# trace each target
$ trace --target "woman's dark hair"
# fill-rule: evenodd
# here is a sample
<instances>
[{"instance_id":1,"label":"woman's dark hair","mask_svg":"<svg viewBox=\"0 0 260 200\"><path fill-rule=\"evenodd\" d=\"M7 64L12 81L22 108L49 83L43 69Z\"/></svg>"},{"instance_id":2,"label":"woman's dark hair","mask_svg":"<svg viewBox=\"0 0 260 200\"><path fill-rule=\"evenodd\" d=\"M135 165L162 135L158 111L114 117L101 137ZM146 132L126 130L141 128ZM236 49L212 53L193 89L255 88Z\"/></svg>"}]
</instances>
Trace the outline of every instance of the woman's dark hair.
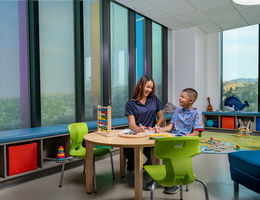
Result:
<instances>
[{"instance_id":1,"label":"woman's dark hair","mask_svg":"<svg viewBox=\"0 0 260 200\"><path fill-rule=\"evenodd\" d=\"M153 87L152 91L149 95L148 97L152 97L154 95L155 91L155 85L153 80L152 77L145 75L143 75L139 80L135 89L134 94L132 98L137 100L141 100L143 98L145 85L148 81L152 81L153 83Z\"/></svg>"}]
</instances>

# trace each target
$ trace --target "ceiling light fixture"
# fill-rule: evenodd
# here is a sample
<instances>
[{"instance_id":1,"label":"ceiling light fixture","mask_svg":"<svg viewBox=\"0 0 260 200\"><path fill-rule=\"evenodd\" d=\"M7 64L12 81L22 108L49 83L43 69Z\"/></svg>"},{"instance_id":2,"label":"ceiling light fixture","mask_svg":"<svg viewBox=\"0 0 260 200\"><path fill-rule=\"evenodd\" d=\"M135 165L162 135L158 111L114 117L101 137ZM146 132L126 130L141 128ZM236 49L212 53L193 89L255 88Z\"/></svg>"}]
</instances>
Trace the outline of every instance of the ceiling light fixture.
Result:
<instances>
[{"instance_id":1,"label":"ceiling light fixture","mask_svg":"<svg viewBox=\"0 0 260 200\"><path fill-rule=\"evenodd\" d=\"M235 4L246 5L260 5L260 0L233 0L233 2L237 3Z\"/></svg>"}]
</instances>

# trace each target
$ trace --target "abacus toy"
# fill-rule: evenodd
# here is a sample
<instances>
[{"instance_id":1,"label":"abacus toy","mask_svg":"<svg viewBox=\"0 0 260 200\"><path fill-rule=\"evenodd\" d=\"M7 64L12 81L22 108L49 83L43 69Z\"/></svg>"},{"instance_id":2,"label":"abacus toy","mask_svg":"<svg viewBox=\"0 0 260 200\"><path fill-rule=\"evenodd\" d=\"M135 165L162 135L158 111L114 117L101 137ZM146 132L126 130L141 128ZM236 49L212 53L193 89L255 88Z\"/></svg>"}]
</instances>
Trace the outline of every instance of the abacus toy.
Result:
<instances>
[{"instance_id":1,"label":"abacus toy","mask_svg":"<svg viewBox=\"0 0 260 200\"><path fill-rule=\"evenodd\" d=\"M109 136L109 135L111 131L111 106L104 107L102 106L97 106L97 125L98 133L103 134L101 135Z\"/></svg>"}]
</instances>

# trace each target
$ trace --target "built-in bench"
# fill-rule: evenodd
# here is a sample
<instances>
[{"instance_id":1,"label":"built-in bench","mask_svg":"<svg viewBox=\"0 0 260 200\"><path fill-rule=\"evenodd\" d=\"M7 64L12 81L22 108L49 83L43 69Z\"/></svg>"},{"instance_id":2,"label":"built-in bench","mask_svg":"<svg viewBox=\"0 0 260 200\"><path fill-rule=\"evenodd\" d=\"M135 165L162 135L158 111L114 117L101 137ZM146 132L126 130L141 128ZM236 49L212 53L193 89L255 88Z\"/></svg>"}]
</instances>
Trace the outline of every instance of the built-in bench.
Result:
<instances>
[{"instance_id":1,"label":"built-in bench","mask_svg":"<svg viewBox=\"0 0 260 200\"><path fill-rule=\"evenodd\" d=\"M62 125L51 126L45 127L41 127L20 129L3 131L0 132L0 183L6 181L6 180L15 178L23 175L27 175L45 169L56 167L61 164L52 161L57 157L57 150L60 145L64 147L66 156L70 154L68 154L70 144L68 126L68 124L64 124ZM8 147L14 145L19 145L26 144L36 142L37 144L37 168L38 169L11 176L8 175ZM124 127L128 126L128 120L125 116L125 118L120 118L112 119L112 128L117 128ZM90 121L85 123L87 123L89 131L95 131L97 128L97 121ZM164 117L166 120L171 118L171 114L165 114Z\"/></svg>"},{"instance_id":2,"label":"built-in bench","mask_svg":"<svg viewBox=\"0 0 260 200\"><path fill-rule=\"evenodd\" d=\"M65 135L68 134L68 125L70 124L62 124L64 125L59 125L43 127L29 128L22 129L10 130L0 132L0 145L4 143L10 143L19 141L23 141L33 139L41 138L45 137L58 136L65 134ZM127 126L128 124L128 119L126 118L119 118L115 119L112 119L112 127L116 127ZM86 122L90 131L96 130L97 128L97 121L88 121L90 122Z\"/></svg>"}]
</instances>

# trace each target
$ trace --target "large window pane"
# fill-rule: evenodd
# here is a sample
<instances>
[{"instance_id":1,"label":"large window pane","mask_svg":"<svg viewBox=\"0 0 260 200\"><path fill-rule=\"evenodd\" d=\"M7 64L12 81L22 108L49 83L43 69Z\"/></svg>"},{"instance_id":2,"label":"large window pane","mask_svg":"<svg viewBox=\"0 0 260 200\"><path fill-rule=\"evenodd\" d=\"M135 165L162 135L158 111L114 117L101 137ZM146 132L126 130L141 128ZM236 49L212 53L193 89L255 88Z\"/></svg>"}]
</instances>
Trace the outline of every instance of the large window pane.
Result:
<instances>
[{"instance_id":1,"label":"large window pane","mask_svg":"<svg viewBox=\"0 0 260 200\"><path fill-rule=\"evenodd\" d=\"M0 81L0 130L12 129L28 127L29 123L28 108L28 78L27 61L26 16L26 1L0 1L0 28L1 26L0 36Z\"/></svg>"},{"instance_id":2,"label":"large window pane","mask_svg":"<svg viewBox=\"0 0 260 200\"><path fill-rule=\"evenodd\" d=\"M223 78L222 87L222 106L224 106L224 100L228 97L232 95L238 97L244 104L244 101L248 101L250 107L245 107L244 111L258 111L258 46L258 25L253 25L255 26L251 26L230 30L223 32Z\"/></svg>"},{"instance_id":3,"label":"large window pane","mask_svg":"<svg viewBox=\"0 0 260 200\"><path fill-rule=\"evenodd\" d=\"M40 42L40 66L41 88L41 104L42 124L43 126L68 123L75 121L74 75L74 49L73 18L73 1L66 0L62 1L43 1L45 0L39 2L39 20Z\"/></svg>"},{"instance_id":4,"label":"large window pane","mask_svg":"<svg viewBox=\"0 0 260 200\"><path fill-rule=\"evenodd\" d=\"M84 3L84 45L85 79L85 118L88 122L88 120L96 120L96 107L101 104L101 74L100 61L101 63L100 54L100 23L100 0L87 0L82 3Z\"/></svg>"},{"instance_id":5,"label":"large window pane","mask_svg":"<svg viewBox=\"0 0 260 200\"><path fill-rule=\"evenodd\" d=\"M138 82L138 81L143 74L143 44L144 28L144 24L145 20L143 16L136 14L136 82Z\"/></svg>"},{"instance_id":6,"label":"large window pane","mask_svg":"<svg viewBox=\"0 0 260 200\"><path fill-rule=\"evenodd\" d=\"M111 2L111 83L112 95L111 93L112 99L112 113L113 117L120 117L124 116L124 106L127 101L128 97L128 10L116 4Z\"/></svg>"},{"instance_id":7,"label":"large window pane","mask_svg":"<svg viewBox=\"0 0 260 200\"><path fill-rule=\"evenodd\" d=\"M152 25L152 75L156 85L155 90L158 97L162 100L162 29L161 25L158 24L153 22Z\"/></svg>"}]
</instances>

